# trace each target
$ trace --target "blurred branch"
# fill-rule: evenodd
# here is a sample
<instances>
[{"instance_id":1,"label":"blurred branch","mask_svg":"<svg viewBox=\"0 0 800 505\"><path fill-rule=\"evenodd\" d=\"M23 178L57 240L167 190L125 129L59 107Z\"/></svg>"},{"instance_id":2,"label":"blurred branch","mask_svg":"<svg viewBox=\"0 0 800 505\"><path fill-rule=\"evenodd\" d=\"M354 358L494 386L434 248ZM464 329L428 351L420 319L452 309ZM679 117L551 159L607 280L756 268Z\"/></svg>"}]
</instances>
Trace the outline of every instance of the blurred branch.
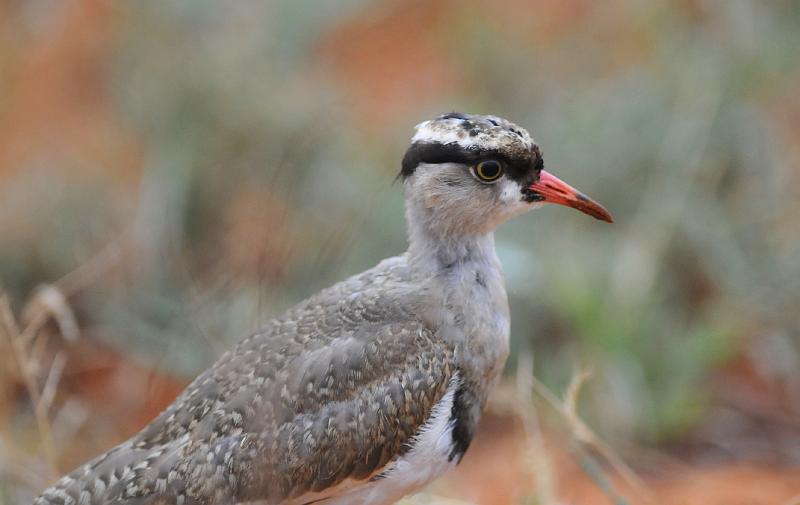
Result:
<instances>
[{"instance_id":1,"label":"blurred branch","mask_svg":"<svg viewBox=\"0 0 800 505\"><path fill-rule=\"evenodd\" d=\"M21 331L10 305L9 297L3 293L0 296L0 328L8 341L17 367L28 394L31 400L44 454L51 476L55 476L57 470L56 455L52 439L52 433L47 414L48 405L42 401L43 396L40 391L38 384L37 375L38 364L29 357L30 344L46 321L43 317L36 317Z\"/></svg>"},{"instance_id":2,"label":"blurred branch","mask_svg":"<svg viewBox=\"0 0 800 505\"><path fill-rule=\"evenodd\" d=\"M57 476L58 470L50 413L67 360L65 352L61 350L57 351L47 367L43 366L47 340L41 333L50 319L56 323L58 332L65 341L71 343L77 341L80 331L74 314L66 299L83 289L120 262L124 252L123 244L128 241L129 233L124 233L93 257L51 285L45 285L38 288L23 308L21 322L14 315L8 295L0 290L0 331L9 343L14 362L31 402L45 460L50 478Z\"/></svg>"},{"instance_id":3,"label":"blurred branch","mask_svg":"<svg viewBox=\"0 0 800 505\"><path fill-rule=\"evenodd\" d=\"M530 352L522 352L519 357L516 380L517 390L516 410L522 421L529 447L525 453L531 461L536 481L536 503L543 505L558 505L556 476L552 470L553 466L549 458L545 447L537 412L536 407L531 397L530 392L533 387L534 376L533 371L533 358ZM524 463L523 468L527 468L530 466Z\"/></svg>"},{"instance_id":4,"label":"blurred branch","mask_svg":"<svg viewBox=\"0 0 800 505\"><path fill-rule=\"evenodd\" d=\"M581 457L581 465L587 473L602 490L607 493L614 503L628 503L614 489L610 481L603 473L601 469L589 452L590 449L601 455L611 466L646 503L653 503L653 495L646 485L626 463L614 452L612 448L593 432L577 414L577 399L581 388L586 379L590 376L589 372L584 370L574 375L563 401L559 398L535 377L531 375L531 383L533 390L545 400L562 417L567 421L570 433L574 440L576 449Z\"/></svg>"},{"instance_id":5,"label":"blurred branch","mask_svg":"<svg viewBox=\"0 0 800 505\"><path fill-rule=\"evenodd\" d=\"M131 229L123 232L108 244L98 253L86 261L54 283L59 292L69 297L86 288L111 269L120 264L124 257L132 237Z\"/></svg>"},{"instance_id":6,"label":"blurred branch","mask_svg":"<svg viewBox=\"0 0 800 505\"><path fill-rule=\"evenodd\" d=\"M40 400L44 412L48 413L53 402L66 362L66 357L64 351L58 351L51 366L43 387Z\"/></svg>"},{"instance_id":7,"label":"blurred branch","mask_svg":"<svg viewBox=\"0 0 800 505\"><path fill-rule=\"evenodd\" d=\"M38 288L32 298L25 306L22 313L22 318L25 325L23 332L23 340L25 344L32 344L44 324L52 318L58 326L60 334L69 342L77 341L79 331L77 323L73 313L69 307L64 293L54 285L46 285Z\"/></svg>"}]
</instances>

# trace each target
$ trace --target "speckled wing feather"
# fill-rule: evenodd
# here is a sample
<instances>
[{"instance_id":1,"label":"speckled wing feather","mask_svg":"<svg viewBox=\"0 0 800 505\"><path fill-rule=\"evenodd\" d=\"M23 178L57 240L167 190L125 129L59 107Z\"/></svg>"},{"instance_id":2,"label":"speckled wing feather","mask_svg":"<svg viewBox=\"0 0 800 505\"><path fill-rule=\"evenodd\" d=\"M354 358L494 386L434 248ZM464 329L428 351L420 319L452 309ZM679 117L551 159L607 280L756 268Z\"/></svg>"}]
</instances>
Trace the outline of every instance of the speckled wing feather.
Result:
<instances>
[{"instance_id":1,"label":"speckled wing feather","mask_svg":"<svg viewBox=\"0 0 800 505\"><path fill-rule=\"evenodd\" d=\"M225 504L242 502L279 503L310 493L321 493L349 481L370 479L394 458L406 452L408 443L442 396L455 372L452 351L419 316L421 297L413 292L403 261L397 257L318 294L243 341L198 378L165 411L136 436L66 476L36 500L36 505L167 504Z\"/></svg>"}]
</instances>

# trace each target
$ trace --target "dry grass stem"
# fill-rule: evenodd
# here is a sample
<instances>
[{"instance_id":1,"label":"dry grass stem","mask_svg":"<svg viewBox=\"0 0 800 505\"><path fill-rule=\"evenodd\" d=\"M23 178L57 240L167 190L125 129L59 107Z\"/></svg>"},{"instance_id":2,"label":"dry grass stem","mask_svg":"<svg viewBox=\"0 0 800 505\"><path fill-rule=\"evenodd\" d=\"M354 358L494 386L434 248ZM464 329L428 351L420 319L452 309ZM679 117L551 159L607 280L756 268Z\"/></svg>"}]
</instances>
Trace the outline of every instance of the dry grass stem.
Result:
<instances>
[{"instance_id":1,"label":"dry grass stem","mask_svg":"<svg viewBox=\"0 0 800 505\"><path fill-rule=\"evenodd\" d=\"M64 351L58 351L49 370L42 392L40 400L42 410L47 414L48 414L53 402L66 362L66 356Z\"/></svg>"},{"instance_id":2,"label":"dry grass stem","mask_svg":"<svg viewBox=\"0 0 800 505\"><path fill-rule=\"evenodd\" d=\"M32 329L34 325L30 325L21 332L11 309L10 302L7 296L3 292L0 296L0 328L8 341L21 378L33 405L33 410L45 458L49 472L53 477L57 473L56 454L53 443L51 429L38 384L36 368L29 357L27 343L31 341L37 332ZM40 318L35 318L34 323L43 324Z\"/></svg>"},{"instance_id":3,"label":"dry grass stem","mask_svg":"<svg viewBox=\"0 0 800 505\"><path fill-rule=\"evenodd\" d=\"M132 234L130 229L121 234L107 245L98 253L86 261L54 283L55 287L67 297L72 296L89 286L109 271L118 266L124 259L129 248Z\"/></svg>"},{"instance_id":4,"label":"dry grass stem","mask_svg":"<svg viewBox=\"0 0 800 505\"><path fill-rule=\"evenodd\" d=\"M528 447L524 454L527 461L523 463L522 468L533 468L531 480L536 479L536 503L543 505L559 505L557 490L557 480L544 441L536 407L531 397L530 392L533 386L533 358L530 352L523 352L520 356L517 368L516 384L517 388L515 405L516 405L517 414L522 421L528 443ZM532 500L523 500L526 504Z\"/></svg>"},{"instance_id":5,"label":"dry grass stem","mask_svg":"<svg viewBox=\"0 0 800 505\"><path fill-rule=\"evenodd\" d=\"M86 287L121 261L129 234L125 233L107 246L99 253L63 277L54 284L41 286L24 306L20 320L14 315L9 297L0 290L0 331L8 342L19 376L30 399L48 475L39 482L31 482L28 476L40 474L19 463L22 459L15 457L7 469L12 475L36 488L58 475L57 457L50 414L67 361L66 353L60 349L47 365L47 333L42 331L50 320L57 325L59 335L66 341L72 343L78 339L80 332L77 320L68 302L68 298Z\"/></svg>"},{"instance_id":6,"label":"dry grass stem","mask_svg":"<svg viewBox=\"0 0 800 505\"><path fill-rule=\"evenodd\" d=\"M70 343L77 340L79 331L75 316L68 304L65 294L57 287L51 284L39 287L33 297L23 311L23 320L33 332L37 332L46 321L50 318L55 321L63 338ZM34 333L27 338L36 338Z\"/></svg>"},{"instance_id":7,"label":"dry grass stem","mask_svg":"<svg viewBox=\"0 0 800 505\"><path fill-rule=\"evenodd\" d=\"M63 293L56 286L48 285L38 289L23 309L22 326L14 315L9 298L5 293L0 293L0 329L8 342L21 380L30 399L41 443L41 448L51 477L55 477L58 473L56 452L49 415L66 362L66 354L62 351L57 352L49 365L45 366L46 339L42 331L48 321L53 320L58 327L60 335L67 341L72 342L78 339L79 331L75 316L69 306Z\"/></svg>"},{"instance_id":8,"label":"dry grass stem","mask_svg":"<svg viewBox=\"0 0 800 505\"><path fill-rule=\"evenodd\" d=\"M566 420L569 427L569 431L576 443L576 447L582 458L582 465L589 475L604 491L613 490L609 480L605 478L597 464L586 449L592 450L600 454L646 503L653 503L653 495L646 485L626 463L616 454L614 450L592 431L579 416L577 412L577 400L582 385L591 373L587 371L582 371L574 375L566 393L563 401L532 375L531 384L534 391L539 395L560 415ZM610 496L614 502L619 502L622 498L618 496Z\"/></svg>"}]
</instances>

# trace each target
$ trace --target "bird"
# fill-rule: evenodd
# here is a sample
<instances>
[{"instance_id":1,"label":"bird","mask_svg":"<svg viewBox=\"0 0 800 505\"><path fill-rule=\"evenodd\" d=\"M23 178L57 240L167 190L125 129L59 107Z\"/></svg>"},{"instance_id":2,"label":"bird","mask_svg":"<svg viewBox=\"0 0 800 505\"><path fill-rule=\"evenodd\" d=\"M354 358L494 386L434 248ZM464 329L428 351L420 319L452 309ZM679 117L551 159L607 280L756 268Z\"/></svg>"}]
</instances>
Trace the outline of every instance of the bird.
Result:
<instances>
[{"instance_id":1,"label":"bird","mask_svg":"<svg viewBox=\"0 0 800 505\"><path fill-rule=\"evenodd\" d=\"M171 405L133 437L64 476L34 500L35 505L215 505L242 504L277 505L386 505L418 490L459 463L469 447L490 391L501 375L509 352L510 315L501 264L495 250L494 230L503 222L550 202L568 206L608 223L613 217L604 207L545 170L541 149L526 130L499 116L449 112L418 124L402 160L398 178L402 181L409 244L407 251L317 293L247 336L196 378Z\"/></svg>"}]
</instances>

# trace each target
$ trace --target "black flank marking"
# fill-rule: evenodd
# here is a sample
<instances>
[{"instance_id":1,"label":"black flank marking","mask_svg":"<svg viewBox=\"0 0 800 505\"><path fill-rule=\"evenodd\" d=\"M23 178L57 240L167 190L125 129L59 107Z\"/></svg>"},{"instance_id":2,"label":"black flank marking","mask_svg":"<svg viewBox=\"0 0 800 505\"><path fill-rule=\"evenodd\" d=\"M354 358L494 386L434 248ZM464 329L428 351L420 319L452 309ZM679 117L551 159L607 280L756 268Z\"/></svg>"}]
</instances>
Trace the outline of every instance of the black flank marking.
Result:
<instances>
[{"instance_id":1,"label":"black flank marking","mask_svg":"<svg viewBox=\"0 0 800 505\"><path fill-rule=\"evenodd\" d=\"M473 436L473 432L468 419L469 417L468 407L465 402L463 386L460 386L455 395L451 411L451 421L453 424L451 435L452 436L453 446L447 460L452 461L457 458L457 463L460 463L471 442Z\"/></svg>"},{"instance_id":2,"label":"black flank marking","mask_svg":"<svg viewBox=\"0 0 800 505\"><path fill-rule=\"evenodd\" d=\"M390 472L386 471L373 476L369 480L369 482L374 482L379 481L388 477L389 473Z\"/></svg>"},{"instance_id":3,"label":"black flank marking","mask_svg":"<svg viewBox=\"0 0 800 505\"><path fill-rule=\"evenodd\" d=\"M486 288L486 283L482 276L481 276L480 272L476 272L475 276L475 280L477 284L484 288Z\"/></svg>"}]
</instances>

